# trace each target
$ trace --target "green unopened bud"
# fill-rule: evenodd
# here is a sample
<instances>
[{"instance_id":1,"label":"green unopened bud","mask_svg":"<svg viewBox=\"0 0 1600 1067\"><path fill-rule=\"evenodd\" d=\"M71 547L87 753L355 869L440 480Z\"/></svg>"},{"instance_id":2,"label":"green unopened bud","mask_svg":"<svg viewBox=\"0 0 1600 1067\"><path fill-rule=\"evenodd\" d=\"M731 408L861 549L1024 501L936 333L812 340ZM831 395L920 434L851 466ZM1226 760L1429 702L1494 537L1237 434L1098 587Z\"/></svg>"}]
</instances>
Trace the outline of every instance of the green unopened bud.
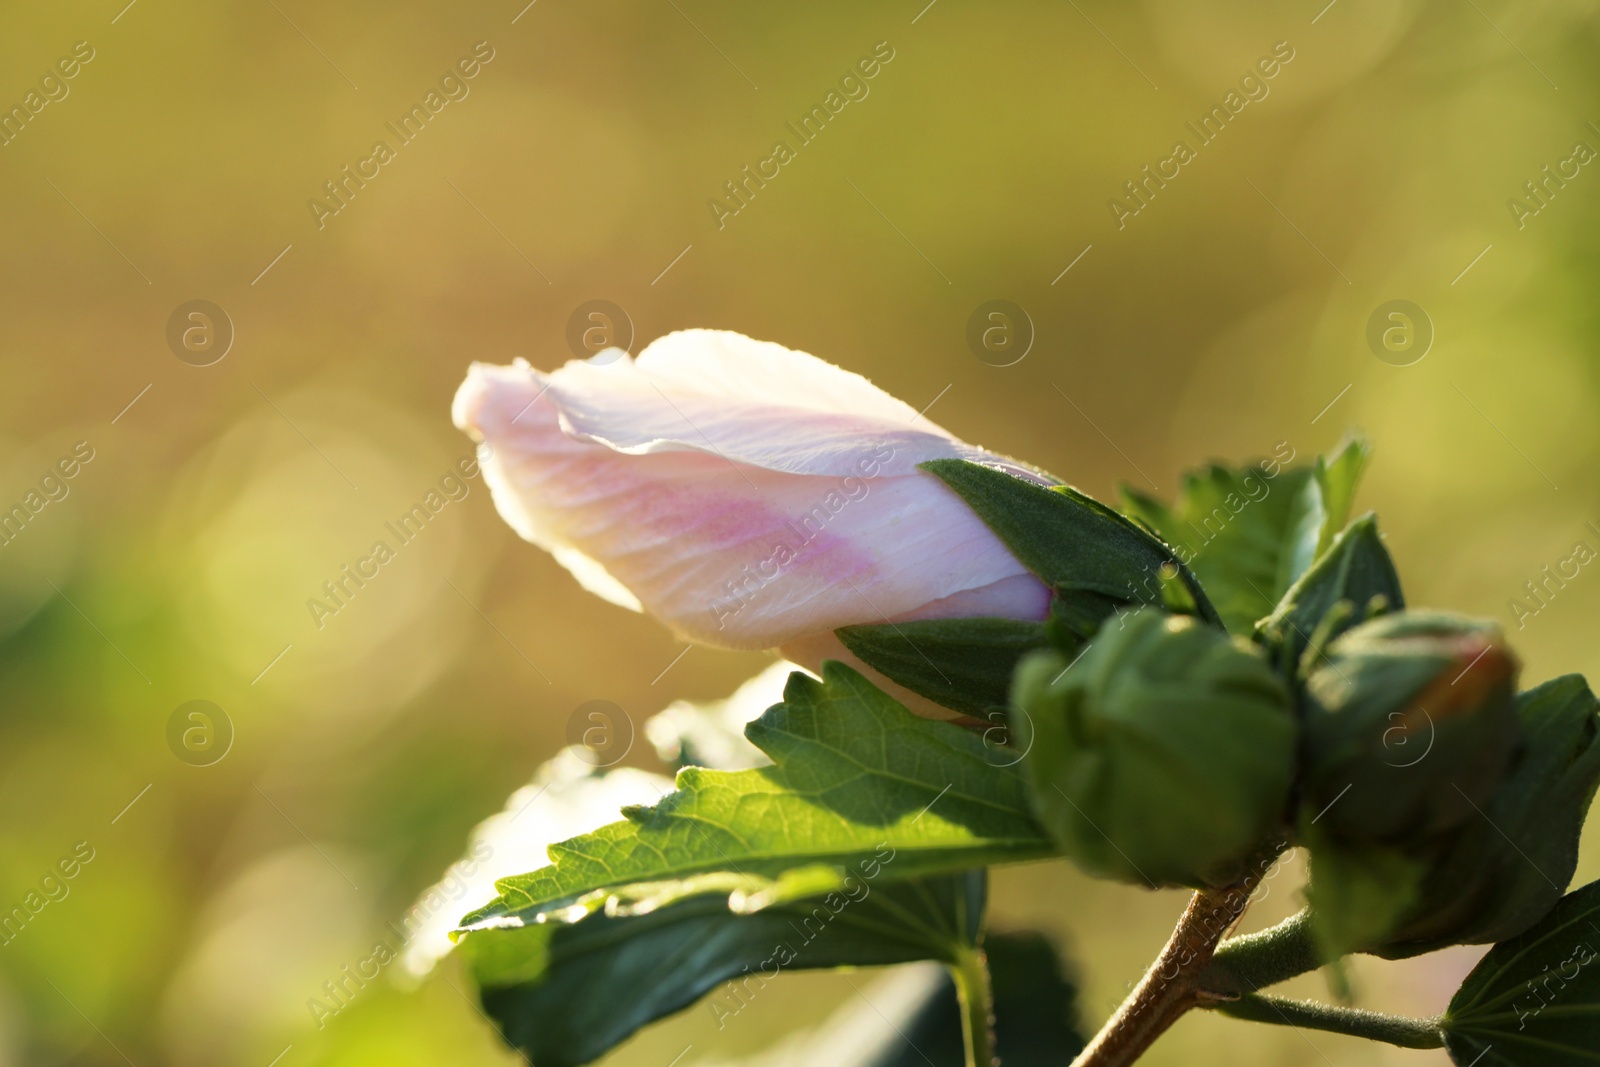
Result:
<instances>
[{"instance_id":1,"label":"green unopened bud","mask_svg":"<svg viewBox=\"0 0 1600 1067\"><path fill-rule=\"evenodd\" d=\"M1584 820L1600 783L1600 703L1581 676L1568 674L1521 694L1516 705L1525 744L1510 775L1483 808L1482 817L1473 816L1444 838L1429 858L1430 869L1414 905L1377 953L1392 958L1403 958L1455 944L1482 944L1507 940L1527 930L1553 908L1574 876Z\"/></svg>"},{"instance_id":2,"label":"green unopened bud","mask_svg":"<svg viewBox=\"0 0 1600 1067\"><path fill-rule=\"evenodd\" d=\"M1232 883L1283 818L1293 772L1295 727L1286 690L1259 650L1195 619L1143 608L1111 618L1076 662L1053 650L1033 653L1020 663L1014 684L1011 716L1037 813L1070 857L1090 873L1139 884L1205 886Z\"/></svg>"},{"instance_id":3,"label":"green unopened bud","mask_svg":"<svg viewBox=\"0 0 1600 1067\"><path fill-rule=\"evenodd\" d=\"M1496 626L1442 613L1405 612L1370 621L1351 630L1329 647L1325 660L1307 677L1304 728L1304 804L1325 832L1353 842L1410 843L1456 826L1482 806L1500 785L1517 750L1519 731L1513 694L1518 665Z\"/></svg>"}]
</instances>

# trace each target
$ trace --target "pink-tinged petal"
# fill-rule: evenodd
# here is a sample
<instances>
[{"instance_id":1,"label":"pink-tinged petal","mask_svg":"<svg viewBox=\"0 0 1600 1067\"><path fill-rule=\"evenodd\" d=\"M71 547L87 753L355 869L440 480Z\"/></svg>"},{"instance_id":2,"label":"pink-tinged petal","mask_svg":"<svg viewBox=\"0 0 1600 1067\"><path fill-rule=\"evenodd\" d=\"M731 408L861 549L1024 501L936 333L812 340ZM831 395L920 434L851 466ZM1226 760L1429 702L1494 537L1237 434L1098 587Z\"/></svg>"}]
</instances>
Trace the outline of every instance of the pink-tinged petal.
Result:
<instances>
[{"instance_id":1,"label":"pink-tinged petal","mask_svg":"<svg viewBox=\"0 0 1600 1067\"><path fill-rule=\"evenodd\" d=\"M1029 572L1010 576L984 586L968 589L929 603L890 621L894 622L950 618L997 617L1042 622L1049 614L1051 590Z\"/></svg>"},{"instance_id":2,"label":"pink-tinged petal","mask_svg":"<svg viewBox=\"0 0 1600 1067\"><path fill-rule=\"evenodd\" d=\"M633 455L686 450L707 452L737 462L788 473L844 477L856 474L865 441L887 446L894 457L880 473L909 474L919 463L938 458L997 459L964 443L863 378L807 354L726 331L690 330L670 334L648 345L636 360L622 353L609 362L572 361L550 376L551 394L561 412L562 426L571 434Z\"/></svg>"},{"instance_id":3,"label":"pink-tinged petal","mask_svg":"<svg viewBox=\"0 0 1600 1067\"><path fill-rule=\"evenodd\" d=\"M551 551L589 587L631 607L635 602L688 638L729 648L771 648L802 635L901 616L937 601L989 587L1043 590L976 515L937 479L904 462L892 439L868 437L830 444L828 469L848 472L841 475L787 473L710 450L673 449L630 454L576 433L555 382L575 364L549 377L521 364L509 367L474 366L456 398L456 424L489 442L493 454L482 465L499 511L522 536ZM790 411L773 438L812 415Z\"/></svg>"}]
</instances>

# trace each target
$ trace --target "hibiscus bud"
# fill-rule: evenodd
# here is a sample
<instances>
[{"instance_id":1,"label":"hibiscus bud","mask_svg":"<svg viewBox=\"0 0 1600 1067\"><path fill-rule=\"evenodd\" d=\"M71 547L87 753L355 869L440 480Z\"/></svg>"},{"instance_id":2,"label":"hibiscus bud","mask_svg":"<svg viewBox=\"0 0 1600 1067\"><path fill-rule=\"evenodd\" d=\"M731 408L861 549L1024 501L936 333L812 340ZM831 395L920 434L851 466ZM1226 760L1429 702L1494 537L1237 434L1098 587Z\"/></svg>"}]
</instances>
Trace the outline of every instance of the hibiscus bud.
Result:
<instances>
[{"instance_id":1,"label":"hibiscus bud","mask_svg":"<svg viewBox=\"0 0 1600 1067\"><path fill-rule=\"evenodd\" d=\"M1499 787L1517 750L1519 733L1514 685L1519 665L1496 626L1444 613L1404 612L1366 622L1338 638L1306 681L1304 804L1325 832L1349 841L1407 842L1451 828L1473 814Z\"/></svg>"},{"instance_id":2,"label":"hibiscus bud","mask_svg":"<svg viewBox=\"0 0 1600 1067\"><path fill-rule=\"evenodd\" d=\"M1031 783L1036 812L1070 857L1092 874L1148 885L1223 885L1238 879L1256 849L1283 819L1293 773L1295 728L1285 687L1258 650L1196 619L1144 607L1109 619L1077 661L1071 661L1057 651L1034 652L1019 667L1013 694L1013 732Z\"/></svg>"},{"instance_id":3,"label":"hibiscus bud","mask_svg":"<svg viewBox=\"0 0 1600 1067\"><path fill-rule=\"evenodd\" d=\"M1516 703L1524 744L1509 776L1484 806L1481 818L1474 814L1428 849L1429 872L1404 920L1376 952L1390 958L1403 958L1455 944L1483 944L1507 940L1520 934L1544 917L1563 895L1576 870L1581 832L1600 779L1600 703L1581 676L1568 674L1521 694Z\"/></svg>"},{"instance_id":4,"label":"hibiscus bud","mask_svg":"<svg viewBox=\"0 0 1600 1067\"><path fill-rule=\"evenodd\" d=\"M585 588L621 605L650 612L687 639L727 649L779 649L788 659L816 671L825 658L859 664L833 634L840 626L979 616L1040 622L1047 618L1050 592L962 500L919 463L967 459L1046 485L1050 480L1006 458L968 445L861 377L801 352L722 331L692 330L666 335L633 358L615 349L544 374L521 362L511 366L474 365L454 400L456 425L494 446L482 469L500 513L522 537L549 551ZM951 714L868 671L872 679L924 714Z\"/></svg>"}]
</instances>

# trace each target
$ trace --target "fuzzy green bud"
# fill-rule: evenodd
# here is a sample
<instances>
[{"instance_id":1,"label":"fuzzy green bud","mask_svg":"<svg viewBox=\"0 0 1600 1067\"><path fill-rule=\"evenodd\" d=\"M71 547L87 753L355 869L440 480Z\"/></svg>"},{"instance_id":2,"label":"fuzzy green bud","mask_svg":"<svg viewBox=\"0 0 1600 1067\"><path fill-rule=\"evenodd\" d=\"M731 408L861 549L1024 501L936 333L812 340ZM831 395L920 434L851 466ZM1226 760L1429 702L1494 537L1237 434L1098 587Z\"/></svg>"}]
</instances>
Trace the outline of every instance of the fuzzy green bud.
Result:
<instances>
[{"instance_id":1,"label":"fuzzy green bud","mask_svg":"<svg viewBox=\"0 0 1600 1067\"><path fill-rule=\"evenodd\" d=\"M1443 613L1405 612L1369 621L1336 640L1307 679L1303 747L1305 808L1325 833L1347 841L1392 844L1417 842L1455 826L1476 813L1501 784L1517 752L1519 735L1514 692L1518 663L1494 625Z\"/></svg>"},{"instance_id":2,"label":"fuzzy green bud","mask_svg":"<svg viewBox=\"0 0 1600 1067\"><path fill-rule=\"evenodd\" d=\"M1090 873L1142 885L1226 885L1241 876L1255 852L1283 818L1293 774L1295 729L1286 688L1257 649L1189 616L1169 616L1151 607L1110 618L1076 662L1055 651L1034 652L1018 665L1010 714L1038 815L1073 860Z\"/></svg>"},{"instance_id":3,"label":"fuzzy green bud","mask_svg":"<svg viewBox=\"0 0 1600 1067\"><path fill-rule=\"evenodd\" d=\"M1575 874L1583 825L1600 781L1600 703L1581 676L1569 675L1552 680L1518 696L1517 706L1524 744L1510 775L1483 807L1483 817L1471 817L1426 852L1429 870L1412 907L1376 953L1392 958L1402 958L1456 944L1481 944L1507 940L1520 934L1546 915L1562 896Z\"/></svg>"}]
</instances>

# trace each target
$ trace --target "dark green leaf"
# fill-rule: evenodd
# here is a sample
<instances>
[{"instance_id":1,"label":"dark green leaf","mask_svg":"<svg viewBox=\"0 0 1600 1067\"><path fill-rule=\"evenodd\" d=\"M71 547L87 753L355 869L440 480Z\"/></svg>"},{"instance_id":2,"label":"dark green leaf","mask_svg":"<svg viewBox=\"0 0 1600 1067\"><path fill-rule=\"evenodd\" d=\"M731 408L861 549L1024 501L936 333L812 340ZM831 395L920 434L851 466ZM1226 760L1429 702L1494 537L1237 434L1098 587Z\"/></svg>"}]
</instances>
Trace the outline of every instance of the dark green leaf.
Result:
<instances>
[{"instance_id":1,"label":"dark green leaf","mask_svg":"<svg viewBox=\"0 0 1600 1067\"><path fill-rule=\"evenodd\" d=\"M992 708L1005 706L1013 670L1022 654L1048 645L1044 624L999 618L968 618L851 626L838 629L835 633L850 652L892 680L947 707L982 719Z\"/></svg>"},{"instance_id":2,"label":"dark green leaf","mask_svg":"<svg viewBox=\"0 0 1600 1067\"><path fill-rule=\"evenodd\" d=\"M1459 1067L1576 1067L1600 1063L1600 885L1597 881L1567 896L1539 923L1513 939L1497 944L1470 974L1453 999L1442 1021L1447 1050Z\"/></svg>"},{"instance_id":3,"label":"dark green leaf","mask_svg":"<svg viewBox=\"0 0 1600 1067\"><path fill-rule=\"evenodd\" d=\"M874 966L926 960L949 962L977 940L984 908L986 873L978 871L921 880L875 883L863 873L835 894L773 906L751 915L733 915L722 900L704 896L682 901L643 915L614 918L600 913L575 924L558 922L469 933L461 947L483 992L483 1004L509 1044L522 1050L535 1067L573 1067L593 1061L650 1022L686 1008L710 993L704 1008L724 1027L749 1003L765 994L774 978L787 971L848 966Z\"/></svg>"},{"instance_id":4,"label":"dark green leaf","mask_svg":"<svg viewBox=\"0 0 1600 1067\"><path fill-rule=\"evenodd\" d=\"M1119 609L1130 606L1127 601L1088 591L1057 592L1051 601L1049 618L1046 624L1047 635L1058 650L1074 654L1096 635L1104 621ZM1162 591L1167 592L1175 585L1182 587L1182 579L1175 576L1170 582L1163 578ZM1196 614L1198 605L1188 597L1186 614ZM1178 611L1176 607L1169 605L1169 610Z\"/></svg>"},{"instance_id":5,"label":"dark green leaf","mask_svg":"<svg viewBox=\"0 0 1600 1067\"><path fill-rule=\"evenodd\" d=\"M466 928L578 919L600 910L615 915L652 909L701 893L719 893L745 912L841 887L849 866L889 849L888 878L900 879L1050 855L1054 848L1033 818L1021 776L998 762L982 738L955 725L919 719L846 666L828 662L821 682L798 673L790 676L784 700L746 728L749 739L775 761L773 767L729 772L690 767L678 772L677 791L653 807L625 809L626 820L550 847L551 866L498 881L499 898L461 921Z\"/></svg>"},{"instance_id":6,"label":"dark green leaf","mask_svg":"<svg viewBox=\"0 0 1600 1067\"><path fill-rule=\"evenodd\" d=\"M1143 527L1080 492L1066 486L1044 487L995 469L960 460L935 460L920 465L960 495L1030 571L1056 590L1094 592L1129 603L1164 603L1161 574L1176 567L1203 618L1221 624L1194 575L1177 560L1172 550Z\"/></svg>"},{"instance_id":7,"label":"dark green leaf","mask_svg":"<svg viewBox=\"0 0 1600 1067\"><path fill-rule=\"evenodd\" d=\"M1397 571L1377 531L1376 519L1371 513L1353 522L1333 540L1325 553L1293 584L1270 616L1257 626L1258 637L1273 651L1274 659L1287 674L1299 668L1301 656L1314 639L1322 648L1342 633L1376 613L1399 611L1405 607Z\"/></svg>"}]
</instances>

